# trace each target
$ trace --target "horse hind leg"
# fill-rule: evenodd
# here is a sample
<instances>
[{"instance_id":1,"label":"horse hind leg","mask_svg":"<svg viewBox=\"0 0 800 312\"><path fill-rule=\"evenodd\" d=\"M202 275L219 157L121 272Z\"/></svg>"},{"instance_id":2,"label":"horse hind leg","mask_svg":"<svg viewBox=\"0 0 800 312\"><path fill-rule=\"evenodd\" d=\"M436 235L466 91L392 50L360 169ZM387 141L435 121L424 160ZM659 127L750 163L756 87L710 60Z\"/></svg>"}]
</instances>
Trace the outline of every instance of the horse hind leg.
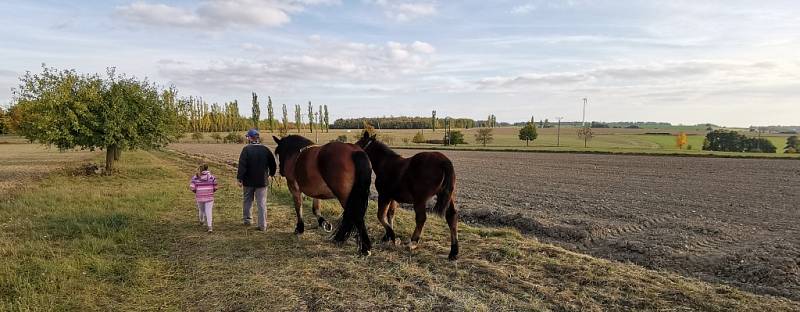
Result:
<instances>
[{"instance_id":1,"label":"horse hind leg","mask_svg":"<svg viewBox=\"0 0 800 312\"><path fill-rule=\"evenodd\" d=\"M318 224L320 228L327 232L331 232L332 230L332 226L330 222L329 222L321 215L320 210L320 200L318 199L314 199L313 202L312 206L312 210L313 214L317 217Z\"/></svg>"},{"instance_id":2,"label":"horse hind leg","mask_svg":"<svg viewBox=\"0 0 800 312\"><path fill-rule=\"evenodd\" d=\"M378 202L377 217L379 221L385 229L385 234L383 238L382 237L382 242L385 243L391 241L394 243L395 237L393 229L391 225L387 220L387 214L390 204L391 206L392 201L384 198L379 198Z\"/></svg>"},{"instance_id":3,"label":"horse hind leg","mask_svg":"<svg viewBox=\"0 0 800 312\"><path fill-rule=\"evenodd\" d=\"M300 235L304 233L304 221L302 215L302 193L298 190L292 190L292 193L295 206L295 210L297 219L296 227L294 233Z\"/></svg>"},{"instance_id":4,"label":"horse hind leg","mask_svg":"<svg viewBox=\"0 0 800 312\"><path fill-rule=\"evenodd\" d=\"M417 201L414 205L416 227L409 243L409 250L414 250L416 249L425 223L427 218L426 201Z\"/></svg>"},{"instance_id":5,"label":"horse hind leg","mask_svg":"<svg viewBox=\"0 0 800 312\"><path fill-rule=\"evenodd\" d=\"M450 206L446 213L446 220L448 224L450 230L451 244L451 248L450 253L448 257L449 260L457 260L459 252L458 233L458 213L456 209L453 201L451 201Z\"/></svg>"}]
</instances>

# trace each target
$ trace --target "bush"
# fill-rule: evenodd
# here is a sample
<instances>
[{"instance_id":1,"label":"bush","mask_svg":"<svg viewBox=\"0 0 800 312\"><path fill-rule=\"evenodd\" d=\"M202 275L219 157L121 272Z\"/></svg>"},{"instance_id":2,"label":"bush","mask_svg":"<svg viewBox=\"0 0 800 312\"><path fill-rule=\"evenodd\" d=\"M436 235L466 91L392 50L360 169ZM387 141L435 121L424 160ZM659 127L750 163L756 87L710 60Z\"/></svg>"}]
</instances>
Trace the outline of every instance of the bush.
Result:
<instances>
[{"instance_id":1,"label":"bush","mask_svg":"<svg viewBox=\"0 0 800 312\"><path fill-rule=\"evenodd\" d=\"M777 149L771 141L767 139L763 138L748 138L743 140L744 152L755 152L772 153L776 153Z\"/></svg>"},{"instance_id":2,"label":"bush","mask_svg":"<svg viewBox=\"0 0 800 312\"><path fill-rule=\"evenodd\" d=\"M709 132L706 136L703 148L705 150L735 152L757 152L774 153L778 150L769 140L762 138L751 138L733 131L720 129Z\"/></svg>"},{"instance_id":3,"label":"bush","mask_svg":"<svg viewBox=\"0 0 800 312\"><path fill-rule=\"evenodd\" d=\"M449 137L449 142L451 145L466 144L463 133L459 131L450 131L449 133L450 139ZM443 140L447 141L447 134Z\"/></svg>"},{"instance_id":4,"label":"bush","mask_svg":"<svg viewBox=\"0 0 800 312\"><path fill-rule=\"evenodd\" d=\"M340 135L334 140L337 142L347 143L348 139L346 135Z\"/></svg>"},{"instance_id":5,"label":"bush","mask_svg":"<svg viewBox=\"0 0 800 312\"><path fill-rule=\"evenodd\" d=\"M412 142L415 143L420 144L418 143L423 143L425 142L425 138L422 132L417 132L412 139Z\"/></svg>"},{"instance_id":6,"label":"bush","mask_svg":"<svg viewBox=\"0 0 800 312\"><path fill-rule=\"evenodd\" d=\"M196 141L197 142L201 141L203 138L203 134L198 132L193 132L191 136L192 140Z\"/></svg>"},{"instance_id":7,"label":"bush","mask_svg":"<svg viewBox=\"0 0 800 312\"><path fill-rule=\"evenodd\" d=\"M211 138L217 143L219 143L224 138L221 135L221 134L215 132L211 134Z\"/></svg>"},{"instance_id":8,"label":"bush","mask_svg":"<svg viewBox=\"0 0 800 312\"><path fill-rule=\"evenodd\" d=\"M229 143L244 144L244 137L234 132L229 132L223 139L224 143Z\"/></svg>"}]
</instances>

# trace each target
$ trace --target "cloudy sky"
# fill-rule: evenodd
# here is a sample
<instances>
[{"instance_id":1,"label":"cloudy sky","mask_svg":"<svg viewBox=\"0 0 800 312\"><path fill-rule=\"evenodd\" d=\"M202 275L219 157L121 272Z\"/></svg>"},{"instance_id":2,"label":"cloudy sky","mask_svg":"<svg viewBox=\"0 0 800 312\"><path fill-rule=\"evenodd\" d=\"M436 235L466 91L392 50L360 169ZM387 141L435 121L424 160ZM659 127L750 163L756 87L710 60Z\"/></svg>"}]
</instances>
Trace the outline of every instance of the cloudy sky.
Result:
<instances>
[{"instance_id":1,"label":"cloudy sky","mask_svg":"<svg viewBox=\"0 0 800 312\"><path fill-rule=\"evenodd\" d=\"M390 115L429 115L434 108L442 115L482 118L493 112L502 121L563 117L579 121L582 98L589 98L588 120L665 121L676 123L709 122L732 126L800 123L800 2L794 1L704 1L540 0L512 1L275 0L125 1L2 1L0 9L0 103L9 104L18 76L26 71L40 71L41 64L87 72L102 72L107 67L165 84L173 84L185 95L199 95L211 102L238 99L243 113L249 113L250 91L272 96L274 104L328 104L334 117Z\"/></svg>"}]
</instances>

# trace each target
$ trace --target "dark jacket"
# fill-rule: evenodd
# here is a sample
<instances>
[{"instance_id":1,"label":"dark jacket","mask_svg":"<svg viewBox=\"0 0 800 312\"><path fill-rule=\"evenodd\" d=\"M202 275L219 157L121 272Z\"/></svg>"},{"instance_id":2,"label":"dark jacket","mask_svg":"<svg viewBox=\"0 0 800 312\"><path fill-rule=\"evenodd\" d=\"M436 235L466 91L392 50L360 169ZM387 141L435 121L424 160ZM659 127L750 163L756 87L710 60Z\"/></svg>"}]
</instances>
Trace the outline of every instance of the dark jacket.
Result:
<instances>
[{"instance_id":1,"label":"dark jacket","mask_svg":"<svg viewBox=\"0 0 800 312\"><path fill-rule=\"evenodd\" d=\"M266 175L274 176L276 171L276 161L271 151L266 146L259 144L248 144L243 148L239 158L237 175L237 179L245 186L252 187L266 187Z\"/></svg>"}]
</instances>

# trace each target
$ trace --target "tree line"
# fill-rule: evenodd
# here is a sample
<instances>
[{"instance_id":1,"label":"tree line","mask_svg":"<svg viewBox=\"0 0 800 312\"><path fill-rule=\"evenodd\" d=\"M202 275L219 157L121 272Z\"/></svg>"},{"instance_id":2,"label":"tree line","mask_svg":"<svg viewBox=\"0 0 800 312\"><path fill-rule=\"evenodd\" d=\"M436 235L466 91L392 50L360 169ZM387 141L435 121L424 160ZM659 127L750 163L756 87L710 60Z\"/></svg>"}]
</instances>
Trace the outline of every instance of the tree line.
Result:
<instances>
[{"instance_id":1,"label":"tree line","mask_svg":"<svg viewBox=\"0 0 800 312\"><path fill-rule=\"evenodd\" d=\"M252 128L285 134L292 130L300 131L306 129L313 133L314 129L321 131L326 131L330 128L329 121L329 114L327 105L318 105L318 111L314 111L311 101L308 102L307 113L304 119L301 105L294 105L294 122L288 121L286 104L282 104L283 118L279 119L275 114L272 98L268 96L266 105L267 113L266 119L261 119L261 104L257 94L253 91L251 105L252 110L249 118L240 115L238 102L234 101L222 104L214 103L210 105L200 97L189 96L178 100L178 109L179 115L187 120L187 131L195 133L202 132L221 132L244 131Z\"/></svg>"},{"instance_id":2,"label":"tree line","mask_svg":"<svg viewBox=\"0 0 800 312\"><path fill-rule=\"evenodd\" d=\"M434 110L431 117L412 117L406 116L392 117L380 117L344 118L340 118L335 120L329 127L333 129L362 129L366 123L378 129L430 129L434 130L443 128L446 119L449 123L452 128L462 128L467 129L476 127L477 121L467 118L445 118L445 119L437 118Z\"/></svg>"}]
</instances>

